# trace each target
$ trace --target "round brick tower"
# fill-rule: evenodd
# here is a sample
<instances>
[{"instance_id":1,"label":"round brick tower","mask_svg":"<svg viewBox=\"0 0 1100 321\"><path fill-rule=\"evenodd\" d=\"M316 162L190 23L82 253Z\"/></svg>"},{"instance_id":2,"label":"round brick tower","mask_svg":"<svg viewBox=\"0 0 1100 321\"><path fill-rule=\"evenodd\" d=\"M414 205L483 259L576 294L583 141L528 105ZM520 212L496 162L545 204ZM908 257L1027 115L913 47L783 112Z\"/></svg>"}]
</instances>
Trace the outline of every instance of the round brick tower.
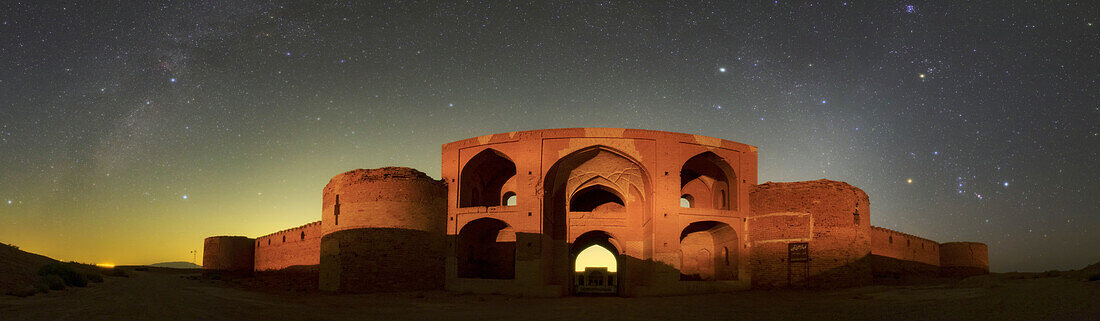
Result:
<instances>
[{"instance_id":1,"label":"round brick tower","mask_svg":"<svg viewBox=\"0 0 1100 321\"><path fill-rule=\"evenodd\" d=\"M203 268L206 272L223 272L243 274L249 274L253 271L254 263L255 243L254 239L242 236L215 236L204 239Z\"/></svg>"},{"instance_id":2,"label":"round brick tower","mask_svg":"<svg viewBox=\"0 0 1100 321\"><path fill-rule=\"evenodd\" d=\"M444 231L446 215L446 187L442 181L435 180L415 169L399 167L387 167L375 169L358 169L335 176L323 190L322 228L319 285L322 290L352 292L398 291L442 288L444 280Z\"/></svg>"},{"instance_id":3,"label":"round brick tower","mask_svg":"<svg viewBox=\"0 0 1100 321\"><path fill-rule=\"evenodd\" d=\"M941 274L945 276L954 277L964 277L976 275L983 275L989 273L988 255L988 249L986 244L973 242L951 242L941 244L940 248L941 254Z\"/></svg>"}]
</instances>

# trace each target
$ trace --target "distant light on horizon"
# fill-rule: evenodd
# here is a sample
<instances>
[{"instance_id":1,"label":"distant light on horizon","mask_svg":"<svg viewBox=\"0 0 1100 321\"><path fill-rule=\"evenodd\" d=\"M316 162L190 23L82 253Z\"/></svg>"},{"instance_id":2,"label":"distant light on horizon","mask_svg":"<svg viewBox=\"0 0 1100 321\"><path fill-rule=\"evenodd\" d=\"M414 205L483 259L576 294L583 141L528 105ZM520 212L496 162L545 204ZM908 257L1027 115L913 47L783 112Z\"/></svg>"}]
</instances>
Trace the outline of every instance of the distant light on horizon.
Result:
<instances>
[{"instance_id":1,"label":"distant light on horizon","mask_svg":"<svg viewBox=\"0 0 1100 321\"><path fill-rule=\"evenodd\" d=\"M583 272L588 267L606 267L609 272L617 272L617 263L615 255L605 247L597 245L592 245L579 253L576 259L574 270L577 272Z\"/></svg>"},{"instance_id":2,"label":"distant light on horizon","mask_svg":"<svg viewBox=\"0 0 1100 321\"><path fill-rule=\"evenodd\" d=\"M115 266L115 264L111 263L100 263L96 264L97 267L110 268L114 268Z\"/></svg>"}]
</instances>

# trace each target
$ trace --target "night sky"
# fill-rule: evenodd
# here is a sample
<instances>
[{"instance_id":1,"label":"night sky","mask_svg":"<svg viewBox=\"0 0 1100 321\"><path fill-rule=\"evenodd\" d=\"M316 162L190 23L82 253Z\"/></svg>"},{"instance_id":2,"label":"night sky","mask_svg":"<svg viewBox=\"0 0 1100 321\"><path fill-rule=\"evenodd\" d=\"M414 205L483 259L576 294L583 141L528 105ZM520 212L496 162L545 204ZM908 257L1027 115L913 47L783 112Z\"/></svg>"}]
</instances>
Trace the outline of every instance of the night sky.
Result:
<instances>
[{"instance_id":1,"label":"night sky","mask_svg":"<svg viewBox=\"0 0 1100 321\"><path fill-rule=\"evenodd\" d=\"M834 2L724 1L719 3L593 2L569 3L521 2L446 3L351 1L340 3L237 1L146 3L142 1L0 2L0 241L59 259L95 263L139 264L191 260L206 236L230 234L255 237L320 219L321 190L331 176L356 168L408 165L439 178L442 143L493 133L559 127L627 127L700 134L759 146L759 182L834 179L855 185L871 195L871 223L938 241L987 242L992 271L1075 269L1100 260L1100 96L1100 7L1095 2L993 1L988 3L867 1Z\"/></svg>"}]
</instances>

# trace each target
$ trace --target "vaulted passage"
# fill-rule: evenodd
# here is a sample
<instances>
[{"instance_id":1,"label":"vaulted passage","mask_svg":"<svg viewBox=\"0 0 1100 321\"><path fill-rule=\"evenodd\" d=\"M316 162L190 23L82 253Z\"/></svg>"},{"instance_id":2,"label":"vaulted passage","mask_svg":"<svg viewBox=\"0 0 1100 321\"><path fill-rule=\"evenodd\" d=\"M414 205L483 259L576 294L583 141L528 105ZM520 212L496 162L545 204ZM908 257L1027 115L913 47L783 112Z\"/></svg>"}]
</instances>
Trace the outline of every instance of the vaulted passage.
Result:
<instances>
[{"instance_id":1,"label":"vaulted passage","mask_svg":"<svg viewBox=\"0 0 1100 321\"><path fill-rule=\"evenodd\" d=\"M474 156L462 169L460 174L459 207L490 206L500 206L503 200L502 196L507 192L503 190L504 186L516 173L515 163L498 151L491 149L486 149Z\"/></svg>"},{"instance_id":2,"label":"vaulted passage","mask_svg":"<svg viewBox=\"0 0 1100 321\"><path fill-rule=\"evenodd\" d=\"M738 209L733 195L737 195L735 189L738 184L730 184L736 182L736 177L729 164L712 152L706 152L695 156L686 161L681 170L681 207L700 208L725 210Z\"/></svg>"},{"instance_id":3,"label":"vaulted passage","mask_svg":"<svg viewBox=\"0 0 1100 321\"><path fill-rule=\"evenodd\" d=\"M457 238L458 278L503 279L513 279L515 275L515 234L512 228L502 221L489 218L482 218L467 223L460 231Z\"/></svg>"},{"instance_id":4,"label":"vaulted passage","mask_svg":"<svg viewBox=\"0 0 1100 321\"><path fill-rule=\"evenodd\" d=\"M685 228L681 234L681 280L692 281L736 280L738 273L738 259L737 254L738 240L736 232L727 224L711 221L704 221L691 224Z\"/></svg>"},{"instance_id":5,"label":"vaulted passage","mask_svg":"<svg viewBox=\"0 0 1100 321\"><path fill-rule=\"evenodd\" d=\"M571 247L571 255L573 259L573 281L572 288L574 294L600 294L607 295L616 294L620 285L619 263L618 249L612 244L610 235L602 231L592 231L579 236L573 243Z\"/></svg>"}]
</instances>

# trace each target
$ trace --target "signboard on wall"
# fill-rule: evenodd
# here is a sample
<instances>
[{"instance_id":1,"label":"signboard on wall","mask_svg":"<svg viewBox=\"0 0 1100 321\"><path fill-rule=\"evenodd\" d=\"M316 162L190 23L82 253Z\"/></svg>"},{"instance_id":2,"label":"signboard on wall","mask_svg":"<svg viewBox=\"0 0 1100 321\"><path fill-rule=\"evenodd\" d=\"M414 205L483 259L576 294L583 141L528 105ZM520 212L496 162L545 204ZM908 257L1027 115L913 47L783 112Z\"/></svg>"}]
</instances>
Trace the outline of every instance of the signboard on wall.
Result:
<instances>
[{"instance_id":1,"label":"signboard on wall","mask_svg":"<svg viewBox=\"0 0 1100 321\"><path fill-rule=\"evenodd\" d=\"M804 242L799 243L788 243L788 258L789 262L805 262L809 261L808 243Z\"/></svg>"}]
</instances>

